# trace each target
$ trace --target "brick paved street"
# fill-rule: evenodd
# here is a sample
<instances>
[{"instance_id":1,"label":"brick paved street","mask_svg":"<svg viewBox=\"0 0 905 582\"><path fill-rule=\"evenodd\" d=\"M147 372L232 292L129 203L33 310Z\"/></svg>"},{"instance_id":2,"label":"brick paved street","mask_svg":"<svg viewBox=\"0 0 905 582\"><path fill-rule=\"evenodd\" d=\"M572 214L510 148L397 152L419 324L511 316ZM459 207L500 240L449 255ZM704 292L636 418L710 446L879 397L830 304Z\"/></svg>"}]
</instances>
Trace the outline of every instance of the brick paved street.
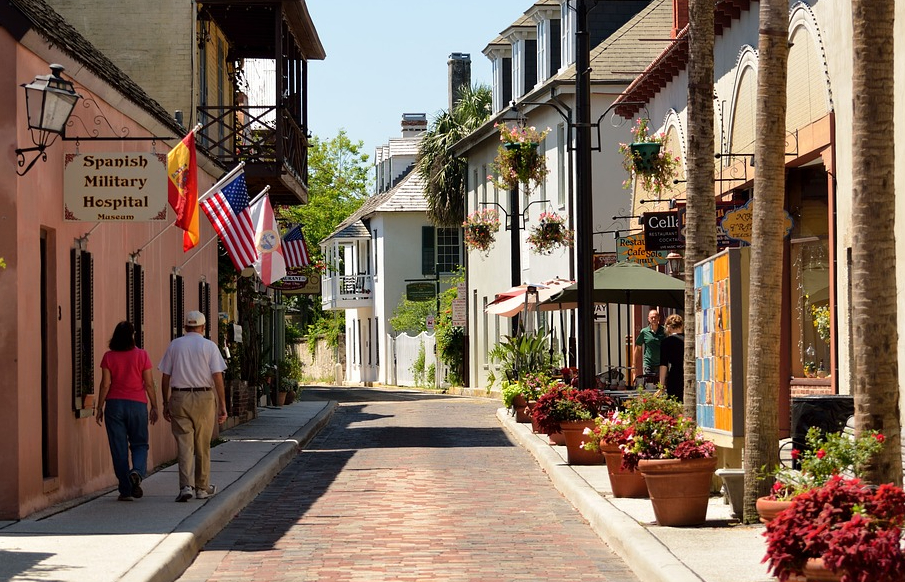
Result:
<instances>
[{"instance_id":1,"label":"brick paved street","mask_svg":"<svg viewBox=\"0 0 905 582\"><path fill-rule=\"evenodd\" d=\"M332 421L274 480L271 484L210 543L180 580L184 582L359 581L544 581L554 579L603 582L634 582L638 580L554 487L527 451L511 443L495 417L496 401L392 390L307 388L302 397L341 401Z\"/></svg>"}]
</instances>

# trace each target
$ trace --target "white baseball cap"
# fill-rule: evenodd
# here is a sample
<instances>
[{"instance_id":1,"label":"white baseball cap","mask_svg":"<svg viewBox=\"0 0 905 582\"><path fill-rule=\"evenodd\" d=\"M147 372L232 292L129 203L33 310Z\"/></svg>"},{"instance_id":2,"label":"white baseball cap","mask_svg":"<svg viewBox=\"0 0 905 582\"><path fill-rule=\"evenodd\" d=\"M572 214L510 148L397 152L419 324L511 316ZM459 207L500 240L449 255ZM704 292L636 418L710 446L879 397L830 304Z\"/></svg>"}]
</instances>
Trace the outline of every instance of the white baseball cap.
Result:
<instances>
[{"instance_id":1,"label":"white baseball cap","mask_svg":"<svg viewBox=\"0 0 905 582\"><path fill-rule=\"evenodd\" d=\"M206 321L204 314L199 311L191 311L186 314L185 319L185 327L196 327L205 325Z\"/></svg>"}]
</instances>

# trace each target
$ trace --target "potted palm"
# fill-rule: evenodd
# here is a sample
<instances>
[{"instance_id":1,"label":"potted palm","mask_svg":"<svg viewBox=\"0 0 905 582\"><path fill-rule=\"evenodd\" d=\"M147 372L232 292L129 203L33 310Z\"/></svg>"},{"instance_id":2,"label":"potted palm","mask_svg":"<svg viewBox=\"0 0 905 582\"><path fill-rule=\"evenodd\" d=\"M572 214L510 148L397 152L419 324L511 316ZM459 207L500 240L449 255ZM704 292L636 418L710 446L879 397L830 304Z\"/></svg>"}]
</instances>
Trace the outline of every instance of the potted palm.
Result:
<instances>
[{"instance_id":1,"label":"potted palm","mask_svg":"<svg viewBox=\"0 0 905 582\"><path fill-rule=\"evenodd\" d=\"M546 393L540 396L532 409L532 416L542 431L549 435L562 434L567 451L567 463L572 464L602 464L603 458L599 452L585 450L582 446L585 439L584 432L586 428L594 426L595 418L613 409L613 401L600 390L595 388L580 390L561 382L556 382Z\"/></svg>"}]
</instances>

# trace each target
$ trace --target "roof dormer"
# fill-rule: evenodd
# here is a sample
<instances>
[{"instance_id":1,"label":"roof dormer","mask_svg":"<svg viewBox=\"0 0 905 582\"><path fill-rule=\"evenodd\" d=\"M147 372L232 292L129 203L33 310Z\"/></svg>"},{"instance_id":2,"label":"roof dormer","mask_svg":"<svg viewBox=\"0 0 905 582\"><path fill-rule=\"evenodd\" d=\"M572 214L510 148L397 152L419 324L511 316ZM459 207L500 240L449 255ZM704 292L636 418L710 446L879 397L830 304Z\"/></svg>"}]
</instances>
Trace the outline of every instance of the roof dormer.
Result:
<instances>
[{"instance_id":1,"label":"roof dormer","mask_svg":"<svg viewBox=\"0 0 905 582\"><path fill-rule=\"evenodd\" d=\"M561 24L561 9L558 0L545 0L536 4L524 13L534 21L536 28L537 71L536 79L539 84L554 76L560 70L562 53Z\"/></svg>"},{"instance_id":2,"label":"roof dormer","mask_svg":"<svg viewBox=\"0 0 905 582\"><path fill-rule=\"evenodd\" d=\"M512 54L511 72L512 82L512 98L517 99L523 96L534 87L537 81L537 30L532 18L524 15L503 32L502 36L510 43Z\"/></svg>"},{"instance_id":3,"label":"roof dormer","mask_svg":"<svg viewBox=\"0 0 905 582\"><path fill-rule=\"evenodd\" d=\"M513 98L512 87L512 52L511 45L500 35L484 49L483 54L492 62L492 102L493 112L497 113L503 110Z\"/></svg>"}]
</instances>

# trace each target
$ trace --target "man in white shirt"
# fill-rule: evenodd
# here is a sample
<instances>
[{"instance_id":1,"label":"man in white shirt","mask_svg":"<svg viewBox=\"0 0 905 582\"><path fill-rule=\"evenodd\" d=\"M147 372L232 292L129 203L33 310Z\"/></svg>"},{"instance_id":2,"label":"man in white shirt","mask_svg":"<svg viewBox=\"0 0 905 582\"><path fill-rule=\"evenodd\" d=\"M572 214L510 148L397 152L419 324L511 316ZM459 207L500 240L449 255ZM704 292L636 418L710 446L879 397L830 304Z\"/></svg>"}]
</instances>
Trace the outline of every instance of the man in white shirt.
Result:
<instances>
[{"instance_id":1,"label":"man in white shirt","mask_svg":"<svg viewBox=\"0 0 905 582\"><path fill-rule=\"evenodd\" d=\"M210 483L210 445L213 433L215 409L218 422L222 424L227 419L223 377L226 365L216 344L201 335L207 319L200 311L190 311L185 318L185 335L172 341L168 347L158 367L162 374L163 417L171 423L171 429L177 442L179 475L179 493L175 501L184 503L194 496L199 499L205 499L216 493L216 486Z\"/></svg>"}]
</instances>

